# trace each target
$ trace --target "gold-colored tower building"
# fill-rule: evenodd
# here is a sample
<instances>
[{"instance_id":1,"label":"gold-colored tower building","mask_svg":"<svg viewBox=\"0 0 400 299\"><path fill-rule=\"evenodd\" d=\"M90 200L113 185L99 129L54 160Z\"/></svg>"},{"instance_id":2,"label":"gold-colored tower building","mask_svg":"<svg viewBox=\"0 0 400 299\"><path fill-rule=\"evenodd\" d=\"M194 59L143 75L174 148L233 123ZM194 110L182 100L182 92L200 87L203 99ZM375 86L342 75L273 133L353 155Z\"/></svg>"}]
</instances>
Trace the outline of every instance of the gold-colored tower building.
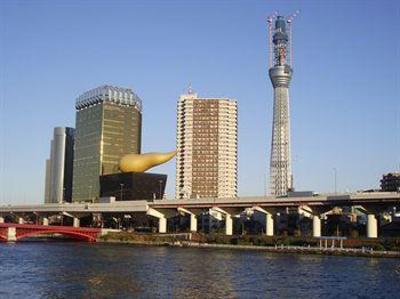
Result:
<instances>
[{"instance_id":1,"label":"gold-colored tower building","mask_svg":"<svg viewBox=\"0 0 400 299\"><path fill-rule=\"evenodd\" d=\"M120 159L127 154L140 153L141 149L141 128L142 124L141 101L139 97L130 89L122 88L111 86L101 86L92 90L86 92L77 98L76 103L76 132L73 174L73 191L72 198L74 202L87 201L94 201L99 197L100 189L99 176L102 175L115 173L119 171L118 167Z\"/></svg>"}]
</instances>

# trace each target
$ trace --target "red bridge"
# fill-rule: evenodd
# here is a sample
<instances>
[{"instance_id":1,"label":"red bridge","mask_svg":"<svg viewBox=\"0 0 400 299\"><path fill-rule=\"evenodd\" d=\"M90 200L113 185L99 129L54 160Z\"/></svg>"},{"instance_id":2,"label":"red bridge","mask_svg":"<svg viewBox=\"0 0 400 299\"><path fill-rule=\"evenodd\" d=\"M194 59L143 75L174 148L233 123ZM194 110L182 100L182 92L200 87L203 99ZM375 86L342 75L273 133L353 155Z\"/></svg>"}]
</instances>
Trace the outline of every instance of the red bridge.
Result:
<instances>
[{"instance_id":1,"label":"red bridge","mask_svg":"<svg viewBox=\"0 0 400 299\"><path fill-rule=\"evenodd\" d=\"M4 223L0 223L0 241L16 241L20 240L24 238L33 237L41 235L52 234L59 234L71 237L72 238L86 241L91 242L95 242L97 238L101 233L101 228L86 228L66 226L52 226L38 225L24 224Z\"/></svg>"}]
</instances>

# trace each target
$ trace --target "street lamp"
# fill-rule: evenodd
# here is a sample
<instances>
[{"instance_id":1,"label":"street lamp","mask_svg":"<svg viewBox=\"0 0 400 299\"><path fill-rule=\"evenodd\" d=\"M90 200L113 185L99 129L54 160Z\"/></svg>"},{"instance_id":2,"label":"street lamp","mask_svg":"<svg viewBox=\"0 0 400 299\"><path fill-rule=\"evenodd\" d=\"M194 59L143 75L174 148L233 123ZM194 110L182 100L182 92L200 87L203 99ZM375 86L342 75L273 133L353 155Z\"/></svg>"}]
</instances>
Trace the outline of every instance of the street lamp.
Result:
<instances>
[{"instance_id":1,"label":"street lamp","mask_svg":"<svg viewBox=\"0 0 400 299\"><path fill-rule=\"evenodd\" d=\"M122 182L120 185L120 199L122 202L123 198L123 189L124 185Z\"/></svg>"},{"instance_id":2,"label":"street lamp","mask_svg":"<svg viewBox=\"0 0 400 299\"><path fill-rule=\"evenodd\" d=\"M336 195L337 192L337 169L335 168L333 168L334 172L334 191Z\"/></svg>"},{"instance_id":3,"label":"street lamp","mask_svg":"<svg viewBox=\"0 0 400 299\"><path fill-rule=\"evenodd\" d=\"M162 180L159 180L159 196L161 200L162 198Z\"/></svg>"},{"instance_id":4,"label":"street lamp","mask_svg":"<svg viewBox=\"0 0 400 299\"><path fill-rule=\"evenodd\" d=\"M63 187L63 195L62 202L63 204L66 200L65 199L65 195L66 189L67 188Z\"/></svg>"},{"instance_id":5,"label":"street lamp","mask_svg":"<svg viewBox=\"0 0 400 299\"><path fill-rule=\"evenodd\" d=\"M89 201L92 201L91 192L92 194L92 187L90 184L89 189Z\"/></svg>"}]
</instances>

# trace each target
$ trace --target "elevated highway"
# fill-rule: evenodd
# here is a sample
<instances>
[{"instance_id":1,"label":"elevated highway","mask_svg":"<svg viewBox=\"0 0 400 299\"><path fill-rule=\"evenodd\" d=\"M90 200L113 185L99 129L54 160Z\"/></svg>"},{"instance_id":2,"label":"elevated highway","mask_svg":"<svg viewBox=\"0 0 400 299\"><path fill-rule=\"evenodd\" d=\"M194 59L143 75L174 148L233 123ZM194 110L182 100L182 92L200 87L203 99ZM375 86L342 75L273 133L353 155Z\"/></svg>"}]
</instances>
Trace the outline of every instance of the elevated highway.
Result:
<instances>
[{"instance_id":1,"label":"elevated highway","mask_svg":"<svg viewBox=\"0 0 400 299\"><path fill-rule=\"evenodd\" d=\"M165 209L182 207L185 208L212 208L216 206L220 207L231 208L235 207L242 208L247 208L255 205L265 207L296 207L301 205L316 206L339 206L372 205L383 206L400 204L400 193L388 192L376 192L374 193L334 194L321 195L309 197L273 197L269 196L265 197L243 197L224 199L218 199L212 198L206 199L174 200L160 200L148 201L144 200L132 201L120 201L112 203L74 203L52 204L0 205L0 214L15 213L44 212L42 213L73 212L100 212L147 212L149 208Z\"/></svg>"},{"instance_id":2,"label":"elevated highway","mask_svg":"<svg viewBox=\"0 0 400 299\"><path fill-rule=\"evenodd\" d=\"M148 201L120 201L122 202L108 203L74 203L52 204L40 204L18 205L0 205L0 214L11 213L30 213L34 212L43 213L60 213L64 212L73 213L85 213L90 212L94 213L99 212L146 212L148 208Z\"/></svg>"},{"instance_id":3,"label":"elevated highway","mask_svg":"<svg viewBox=\"0 0 400 299\"><path fill-rule=\"evenodd\" d=\"M0 205L0 223L4 223L4 217L10 214L19 216L19 223L23 224L23 215L33 213L39 216L42 224L47 225L49 216L62 214L74 218L74 227L80 227L79 217L97 213L144 213L159 220L159 233L167 233L167 222L169 218L179 214L185 214L190 215L191 231L197 231L197 219L200 214L212 210L223 215L225 220L226 234L232 234L232 218L246 210L259 213L265 214L266 234L272 236L274 232L274 218L277 212L288 208L297 209L299 213L311 218L313 223L313 237L321 237L321 218L335 208L352 207L356 206L361 208L367 216L367 237L376 238L378 234L378 215L391 207L400 206L400 193L382 192L375 192L371 193L329 194L306 197L244 197L225 199L211 198L207 199L136 201L124 201L109 203L77 203L18 205Z\"/></svg>"},{"instance_id":4,"label":"elevated highway","mask_svg":"<svg viewBox=\"0 0 400 299\"><path fill-rule=\"evenodd\" d=\"M202 199L180 200L157 200L149 203L149 206L153 208L175 208L179 207L196 208L211 208L215 206L228 208L237 207L247 208L255 205L265 207L297 207L302 205L315 206L335 206L376 205L387 205L400 204L400 193L384 192L377 192L373 193L338 194L330 194L306 197L275 197L269 196L265 197L242 197L231 199Z\"/></svg>"}]
</instances>

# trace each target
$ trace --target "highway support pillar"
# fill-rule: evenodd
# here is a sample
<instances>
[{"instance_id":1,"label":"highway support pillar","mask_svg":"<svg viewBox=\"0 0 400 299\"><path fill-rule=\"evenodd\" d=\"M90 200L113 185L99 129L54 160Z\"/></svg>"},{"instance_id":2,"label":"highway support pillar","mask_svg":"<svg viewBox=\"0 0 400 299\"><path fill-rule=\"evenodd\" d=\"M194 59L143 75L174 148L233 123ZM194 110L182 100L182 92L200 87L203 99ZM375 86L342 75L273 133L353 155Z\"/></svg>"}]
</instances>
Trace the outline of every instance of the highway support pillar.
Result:
<instances>
[{"instance_id":1,"label":"highway support pillar","mask_svg":"<svg viewBox=\"0 0 400 299\"><path fill-rule=\"evenodd\" d=\"M368 214L367 217L367 238L377 238L378 236L378 223L375 214Z\"/></svg>"},{"instance_id":2,"label":"highway support pillar","mask_svg":"<svg viewBox=\"0 0 400 299\"><path fill-rule=\"evenodd\" d=\"M378 223L377 216L379 217L380 213L382 212L382 208L377 205L371 204L366 204L361 207L361 210L367 215L366 232L367 238L378 238Z\"/></svg>"},{"instance_id":3,"label":"highway support pillar","mask_svg":"<svg viewBox=\"0 0 400 299\"><path fill-rule=\"evenodd\" d=\"M321 219L326 216L326 215L332 211L332 207L328 206L317 207L313 206L313 207L305 205L303 205L298 207L299 214L305 217L312 219L312 236L315 238L320 238L322 233L321 226Z\"/></svg>"},{"instance_id":4,"label":"highway support pillar","mask_svg":"<svg viewBox=\"0 0 400 299\"><path fill-rule=\"evenodd\" d=\"M315 238L317 238L321 237L321 219L319 215L313 215L313 237Z\"/></svg>"},{"instance_id":5,"label":"highway support pillar","mask_svg":"<svg viewBox=\"0 0 400 299\"><path fill-rule=\"evenodd\" d=\"M159 218L159 233L167 233L167 218L163 217Z\"/></svg>"},{"instance_id":6,"label":"highway support pillar","mask_svg":"<svg viewBox=\"0 0 400 299\"><path fill-rule=\"evenodd\" d=\"M77 228L80 227L80 219L77 217L73 217L73 227Z\"/></svg>"},{"instance_id":7,"label":"highway support pillar","mask_svg":"<svg viewBox=\"0 0 400 299\"><path fill-rule=\"evenodd\" d=\"M229 214L224 215L226 216L225 221L226 231L226 235L232 235L233 233L233 223L232 216Z\"/></svg>"},{"instance_id":8,"label":"highway support pillar","mask_svg":"<svg viewBox=\"0 0 400 299\"><path fill-rule=\"evenodd\" d=\"M90 213L86 213L76 212L78 213L73 212L69 213L64 211L63 213L62 211L62 216L66 216L72 218L73 220L73 227L77 227L76 228L80 227L80 218L85 217L90 215Z\"/></svg>"},{"instance_id":9,"label":"highway support pillar","mask_svg":"<svg viewBox=\"0 0 400 299\"><path fill-rule=\"evenodd\" d=\"M181 207L178 207L177 209L179 213L187 214L190 215L190 231L193 232L197 232L197 218L196 214L189 210Z\"/></svg>"},{"instance_id":10,"label":"highway support pillar","mask_svg":"<svg viewBox=\"0 0 400 299\"><path fill-rule=\"evenodd\" d=\"M176 210L167 209L163 209L163 212L160 212L160 211L153 208L148 208L146 214L153 217L158 218L159 222L159 227L158 232L161 233L167 233L167 220L168 218L173 216L176 215Z\"/></svg>"},{"instance_id":11,"label":"highway support pillar","mask_svg":"<svg viewBox=\"0 0 400 299\"><path fill-rule=\"evenodd\" d=\"M4 223L5 221L4 217L0 216L0 223Z\"/></svg>"},{"instance_id":12,"label":"highway support pillar","mask_svg":"<svg viewBox=\"0 0 400 299\"><path fill-rule=\"evenodd\" d=\"M197 216L193 214L191 214L190 217L190 231L193 232L197 232Z\"/></svg>"},{"instance_id":13,"label":"highway support pillar","mask_svg":"<svg viewBox=\"0 0 400 299\"><path fill-rule=\"evenodd\" d=\"M49 225L49 219L47 217L43 217L42 220L42 225L47 226Z\"/></svg>"},{"instance_id":14,"label":"highway support pillar","mask_svg":"<svg viewBox=\"0 0 400 299\"><path fill-rule=\"evenodd\" d=\"M7 236L7 241L10 242L15 242L17 240L16 235L16 228L14 227L8 227Z\"/></svg>"},{"instance_id":15,"label":"highway support pillar","mask_svg":"<svg viewBox=\"0 0 400 299\"><path fill-rule=\"evenodd\" d=\"M228 235L233 235L233 222L232 215L236 215L240 213L237 209L224 209L217 207L213 207L212 210L216 211L224 215L225 217L225 234Z\"/></svg>"},{"instance_id":16,"label":"highway support pillar","mask_svg":"<svg viewBox=\"0 0 400 299\"><path fill-rule=\"evenodd\" d=\"M266 236L274 236L274 221L273 216L274 214L272 210L270 209L263 208L258 206L254 206L251 210L256 211L265 214L265 223L266 227L265 228Z\"/></svg>"}]
</instances>

